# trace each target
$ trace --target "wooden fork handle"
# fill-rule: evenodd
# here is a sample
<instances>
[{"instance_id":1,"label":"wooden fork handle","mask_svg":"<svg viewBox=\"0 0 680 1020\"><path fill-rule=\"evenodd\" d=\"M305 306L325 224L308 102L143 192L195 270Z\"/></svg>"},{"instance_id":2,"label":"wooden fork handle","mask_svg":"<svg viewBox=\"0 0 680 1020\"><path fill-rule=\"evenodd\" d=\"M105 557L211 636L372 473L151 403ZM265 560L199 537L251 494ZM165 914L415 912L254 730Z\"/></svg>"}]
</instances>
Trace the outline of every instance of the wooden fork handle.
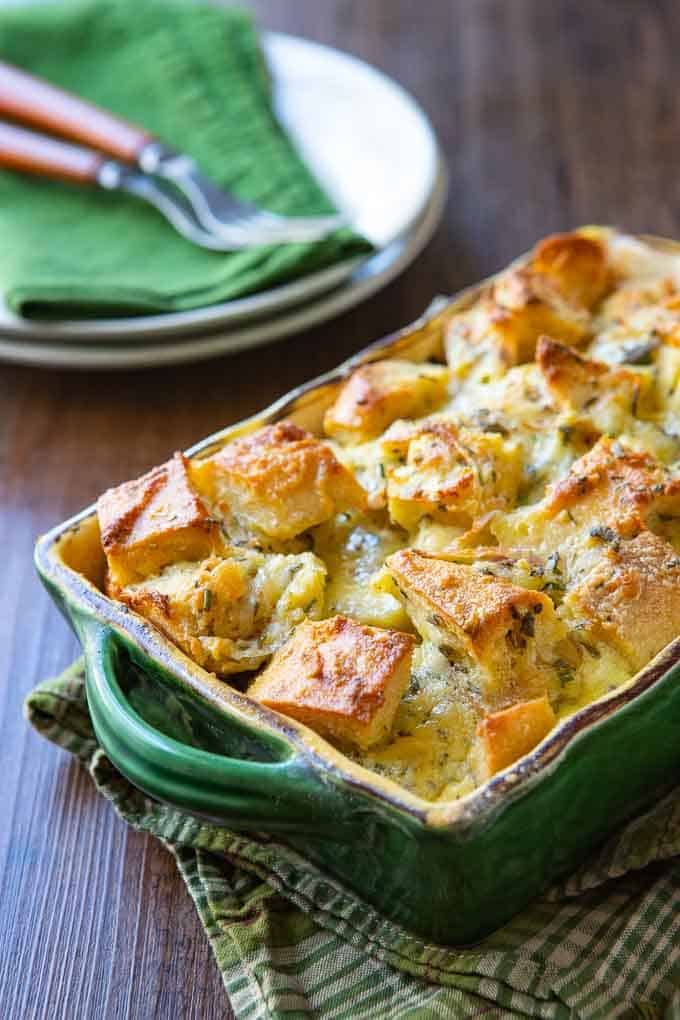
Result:
<instances>
[{"instance_id":1,"label":"wooden fork handle","mask_svg":"<svg viewBox=\"0 0 680 1020\"><path fill-rule=\"evenodd\" d=\"M144 130L78 97L9 64L0 62L0 115L50 132L97 149L124 162L135 162L140 152L154 138Z\"/></svg>"},{"instance_id":2,"label":"wooden fork handle","mask_svg":"<svg viewBox=\"0 0 680 1020\"><path fill-rule=\"evenodd\" d=\"M97 183L100 167L106 162L106 157L97 152L41 135L4 123L0 123L0 167L70 181L85 183Z\"/></svg>"}]
</instances>

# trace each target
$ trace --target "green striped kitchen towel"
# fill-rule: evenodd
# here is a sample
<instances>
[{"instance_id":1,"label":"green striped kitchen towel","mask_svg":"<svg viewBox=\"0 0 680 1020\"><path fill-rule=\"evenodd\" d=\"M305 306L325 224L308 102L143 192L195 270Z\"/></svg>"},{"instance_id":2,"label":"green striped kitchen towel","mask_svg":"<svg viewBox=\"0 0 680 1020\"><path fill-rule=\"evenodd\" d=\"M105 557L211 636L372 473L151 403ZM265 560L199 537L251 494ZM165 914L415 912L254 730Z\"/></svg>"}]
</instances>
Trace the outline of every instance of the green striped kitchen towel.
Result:
<instances>
[{"instance_id":1,"label":"green striped kitchen towel","mask_svg":"<svg viewBox=\"0 0 680 1020\"><path fill-rule=\"evenodd\" d=\"M66 0L0 6L0 57L138 123L170 145L191 154L218 183L246 199L288 216L332 212L330 203L273 114L271 82L251 15L242 10L176 0ZM371 250L369 243L346 228L317 243L259 247L235 253L220 253L197 248L177 234L156 211L131 196L0 171L0 288L12 310L23 314L90 315L175 311L208 305L265 289Z\"/></svg>"},{"instance_id":2,"label":"green striped kitchen towel","mask_svg":"<svg viewBox=\"0 0 680 1020\"><path fill-rule=\"evenodd\" d=\"M97 743L87 711L82 661L57 678L41 684L26 699L27 718L43 735L78 757L90 772L98 789L130 825L158 836L174 855L211 943L237 1020L264 1018L343 1018L347 1020L384 1020L490 1016L555 1018L680 1020L680 790L623 828L570 878L554 887L508 924L474 948L454 949L426 943L384 918L333 879L321 873L283 844L243 836L199 821L145 797L116 772Z\"/></svg>"}]
</instances>

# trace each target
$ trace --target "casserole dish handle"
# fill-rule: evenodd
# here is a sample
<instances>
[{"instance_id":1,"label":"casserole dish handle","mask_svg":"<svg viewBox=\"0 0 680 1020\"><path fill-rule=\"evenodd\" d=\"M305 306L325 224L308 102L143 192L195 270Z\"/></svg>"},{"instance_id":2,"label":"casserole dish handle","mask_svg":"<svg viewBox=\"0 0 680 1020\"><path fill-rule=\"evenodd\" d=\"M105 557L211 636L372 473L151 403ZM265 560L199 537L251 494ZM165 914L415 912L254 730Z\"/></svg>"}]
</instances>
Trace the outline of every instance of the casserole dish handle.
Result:
<instances>
[{"instance_id":1,"label":"casserole dish handle","mask_svg":"<svg viewBox=\"0 0 680 1020\"><path fill-rule=\"evenodd\" d=\"M243 740L247 741L248 757L237 758L182 742L155 727L137 711L124 689L124 674L129 668L131 654L135 654L134 671L148 672L151 684L160 667L152 660L140 661L140 654L119 631L93 617L81 616L77 627L85 653L88 706L97 738L115 767L138 788L158 800L237 829L322 834L340 839L356 828L329 772L322 779L313 764L283 740L244 721ZM215 724L219 726L219 711L211 711Z\"/></svg>"}]
</instances>

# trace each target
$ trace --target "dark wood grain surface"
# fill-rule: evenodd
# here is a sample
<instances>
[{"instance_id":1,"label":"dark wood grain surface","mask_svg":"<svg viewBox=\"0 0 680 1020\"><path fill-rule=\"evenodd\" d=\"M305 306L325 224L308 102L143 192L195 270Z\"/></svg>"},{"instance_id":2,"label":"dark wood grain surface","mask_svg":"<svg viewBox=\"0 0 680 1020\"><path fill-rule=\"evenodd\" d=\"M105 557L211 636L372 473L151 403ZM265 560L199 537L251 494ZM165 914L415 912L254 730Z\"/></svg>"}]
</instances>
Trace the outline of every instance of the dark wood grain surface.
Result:
<instances>
[{"instance_id":1,"label":"dark wood grain surface","mask_svg":"<svg viewBox=\"0 0 680 1020\"><path fill-rule=\"evenodd\" d=\"M451 191L443 225L416 265L383 292L347 315L281 344L194 366L120 374L81 374L0 366L0 1016L9 1020L196 1018L206 1020L231 1016L218 973L188 897L167 852L153 840L128 830L94 793L90 781L70 759L29 731L21 716L21 700L34 683L66 666L77 653L77 644L34 576L30 558L35 535L94 499L102 488L137 474L200 437L263 406L284 390L335 364L357 348L417 316L435 292L453 291L496 269L543 234L585 222L608 222L633 230L680 236L680 14L674 0L589 0L420 0L260 0L252 4L264 25L342 47L377 65L415 94L433 120L450 167Z\"/></svg>"}]
</instances>

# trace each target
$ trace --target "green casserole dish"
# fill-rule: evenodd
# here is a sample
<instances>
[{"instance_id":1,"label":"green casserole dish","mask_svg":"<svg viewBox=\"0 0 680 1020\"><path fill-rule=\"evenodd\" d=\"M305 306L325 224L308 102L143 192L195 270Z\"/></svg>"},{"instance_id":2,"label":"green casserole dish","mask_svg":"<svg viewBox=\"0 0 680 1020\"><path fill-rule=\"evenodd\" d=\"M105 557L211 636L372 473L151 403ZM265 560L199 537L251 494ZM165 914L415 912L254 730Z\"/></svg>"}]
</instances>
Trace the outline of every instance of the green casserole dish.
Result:
<instances>
[{"instance_id":1,"label":"green casserole dish","mask_svg":"<svg viewBox=\"0 0 680 1020\"><path fill-rule=\"evenodd\" d=\"M614 828L680 780L680 639L674 641L628 683L561 722L533 751L460 800L431 804L350 760L308 728L268 710L198 666L148 622L102 593L105 563L94 506L45 534L36 545L36 564L42 580L82 642L86 661L88 702L98 740L115 766L133 783L154 798L235 829L275 835L354 890L390 918L425 937L447 944L473 943L505 922L557 877L569 871ZM211 436L187 452L193 457L208 456L228 440L285 417L315 432L341 381L359 364L392 356L421 362L441 350L447 318L475 301L482 284L449 301L440 302L412 326L375 344L333 372L294 391L257 416ZM665 251L673 242L644 238Z\"/></svg>"}]
</instances>

